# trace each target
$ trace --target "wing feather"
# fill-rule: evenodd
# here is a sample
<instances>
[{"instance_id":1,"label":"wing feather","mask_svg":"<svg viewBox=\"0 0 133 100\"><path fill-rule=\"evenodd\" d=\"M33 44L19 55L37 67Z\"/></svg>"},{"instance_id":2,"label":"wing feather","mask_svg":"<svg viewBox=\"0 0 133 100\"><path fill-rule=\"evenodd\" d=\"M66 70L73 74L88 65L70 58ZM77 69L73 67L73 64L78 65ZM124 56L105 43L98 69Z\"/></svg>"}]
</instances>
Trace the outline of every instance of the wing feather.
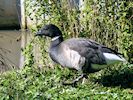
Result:
<instances>
[{"instance_id":1,"label":"wing feather","mask_svg":"<svg viewBox=\"0 0 133 100\"><path fill-rule=\"evenodd\" d=\"M106 61L104 56L103 53L112 53L118 55L120 54L116 51L109 48L94 41L89 39L79 38L71 38L73 39L69 39L63 42L63 44L67 45L70 49L77 51L79 54L87 59L89 59L87 60L91 63L98 64L106 64Z\"/></svg>"}]
</instances>

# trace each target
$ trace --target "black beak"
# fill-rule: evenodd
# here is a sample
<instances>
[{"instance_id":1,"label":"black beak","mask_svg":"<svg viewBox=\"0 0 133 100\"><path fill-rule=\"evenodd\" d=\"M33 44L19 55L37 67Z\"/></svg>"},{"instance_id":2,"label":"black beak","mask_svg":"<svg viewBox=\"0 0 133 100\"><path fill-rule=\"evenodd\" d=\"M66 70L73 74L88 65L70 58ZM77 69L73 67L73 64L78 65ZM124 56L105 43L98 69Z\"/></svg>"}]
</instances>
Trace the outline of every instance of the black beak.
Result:
<instances>
[{"instance_id":1,"label":"black beak","mask_svg":"<svg viewBox=\"0 0 133 100\"><path fill-rule=\"evenodd\" d=\"M41 31L39 31L34 35L37 36L42 36L43 34L42 35Z\"/></svg>"}]
</instances>

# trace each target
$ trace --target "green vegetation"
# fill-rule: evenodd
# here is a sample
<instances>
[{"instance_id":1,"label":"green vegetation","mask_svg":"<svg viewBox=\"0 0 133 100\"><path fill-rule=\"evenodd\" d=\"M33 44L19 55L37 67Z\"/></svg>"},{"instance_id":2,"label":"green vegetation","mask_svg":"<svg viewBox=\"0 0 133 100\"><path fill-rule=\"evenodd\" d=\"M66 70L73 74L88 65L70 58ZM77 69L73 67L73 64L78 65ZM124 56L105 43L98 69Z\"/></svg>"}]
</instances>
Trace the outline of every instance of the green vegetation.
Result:
<instances>
[{"instance_id":1,"label":"green vegetation","mask_svg":"<svg viewBox=\"0 0 133 100\"><path fill-rule=\"evenodd\" d=\"M89 79L83 84L82 85L80 81L76 87L62 85L62 81L64 81L68 79L70 80L76 76L74 75L78 75L78 73L76 73L67 69L63 69L57 66L54 69L50 68L40 69L36 67L29 67L27 66L22 70L10 72L3 73L0 77L0 100L44 100L48 99L53 100L78 100L76 99L85 100L132 100L133 98L133 89L132 91L133 85L133 65L126 65L121 68L115 69L117 68L109 69L105 69L97 73L91 74L89 75Z\"/></svg>"},{"instance_id":2,"label":"green vegetation","mask_svg":"<svg viewBox=\"0 0 133 100\"><path fill-rule=\"evenodd\" d=\"M51 23L56 24L61 30L63 32L64 38L77 37L84 37L92 39L116 50L123 54L130 63L131 64L127 64L112 66L106 68L101 71L96 73L90 74L88 78L83 85L82 82L79 82L76 87L70 86L66 86L62 85L62 81L71 80L80 74L75 71L67 69L60 68L60 66L52 65L48 55L48 48L49 40L47 39L35 38L33 37L26 47L23 52L25 56L25 65L23 69L16 71L12 71L1 74L0 79L0 100L43 100L47 99L58 100L65 100L69 99L74 100L80 99L87 100L133 100L133 39L133 22L132 18L133 10L133 2L130 0L86 0L82 9L78 9L78 7L72 5L65 0L50 0L51 2L48 0L26 0L25 2L27 18L31 20L34 24L28 28L34 33L41 27L46 24ZM36 53L38 53L39 56L36 56ZM38 50L39 52L34 52Z\"/></svg>"},{"instance_id":3,"label":"green vegetation","mask_svg":"<svg viewBox=\"0 0 133 100\"><path fill-rule=\"evenodd\" d=\"M66 1L62 0L57 1L55 0L51 0L51 3L47 0L36 0L36 2L35 2L31 0L27 0L26 3L26 10L27 18L31 20L34 23L30 28L34 33L44 25L50 23L52 23L58 26L61 30L63 32L64 38L77 37L84 37L92 39L116 50L123 54L130 63L133 63L133 39L132 41L133 35L133 16L132 18L133 10L133 2L129 0L126 1L122 0L109 0L111 1L103 0L85 0L83 6L80 7L83 9L78 9L77 5L76 7ZM46 43L43 40L44 44Z\"/></svg>"}]
</instances>

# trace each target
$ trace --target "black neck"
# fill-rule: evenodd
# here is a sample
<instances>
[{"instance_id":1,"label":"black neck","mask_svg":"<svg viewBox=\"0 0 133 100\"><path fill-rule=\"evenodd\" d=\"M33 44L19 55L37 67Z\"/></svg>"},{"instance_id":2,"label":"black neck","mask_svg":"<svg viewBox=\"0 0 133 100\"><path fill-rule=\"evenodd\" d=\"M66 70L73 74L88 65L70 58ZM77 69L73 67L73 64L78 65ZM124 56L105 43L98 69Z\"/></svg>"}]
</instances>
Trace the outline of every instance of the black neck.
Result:
<instances>
[{"instance_id":1,"label":"black neck","mask_svg":"<svg viewBox=\"0 0 133 100\"><path fill-rule=\"evenodd\" d=\"M51 42L51 47L53 47L57 46L63 41L63 37L61 36L57 36L59 37L54 37Z\"/></svg>"}]
</instances>

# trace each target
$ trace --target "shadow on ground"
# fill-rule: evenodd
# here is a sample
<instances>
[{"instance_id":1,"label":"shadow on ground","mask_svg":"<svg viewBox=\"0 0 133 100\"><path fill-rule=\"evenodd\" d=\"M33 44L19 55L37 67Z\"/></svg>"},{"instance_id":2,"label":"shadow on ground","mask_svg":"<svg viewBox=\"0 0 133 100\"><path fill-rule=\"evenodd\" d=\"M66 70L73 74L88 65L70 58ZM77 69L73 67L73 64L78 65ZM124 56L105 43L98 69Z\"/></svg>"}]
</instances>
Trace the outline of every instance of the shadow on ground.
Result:
<instances>
[{"instance_id":1,"label":"shadow on ground","mask_svg":"<svg viewBox=\"0 0 133 100\"><path fill-rule=\"evenodd\" d=\"M111 87L116 86L120 86L122 88L129 88L133 89L133 65L132 67L128 67L121 70L113 70L108 74L102 75L101 78L95 80L95 82L99 82L98 83L103 85L104 86Z\"/></svg>"}]
</instances>

